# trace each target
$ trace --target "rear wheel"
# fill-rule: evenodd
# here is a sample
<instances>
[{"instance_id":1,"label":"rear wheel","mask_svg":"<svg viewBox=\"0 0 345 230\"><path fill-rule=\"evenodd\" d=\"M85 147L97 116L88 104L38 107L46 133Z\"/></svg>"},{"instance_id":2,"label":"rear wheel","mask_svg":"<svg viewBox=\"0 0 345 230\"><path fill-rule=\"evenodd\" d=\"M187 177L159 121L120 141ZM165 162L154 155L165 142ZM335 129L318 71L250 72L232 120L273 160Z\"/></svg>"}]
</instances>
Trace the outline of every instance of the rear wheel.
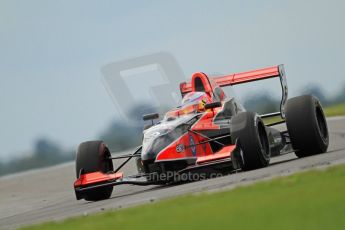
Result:
<instances>
[{"instance_id":1,"label":"rear wheel","mask_svg":"<svg viewBox=\"0 0 345 230\"><path fill-rule=\"evenodd\" d=\"M235 115L231 120L231 136L233 144L237 143L237 146L241 149L240 153L243 160L243 170L250 170L265 167L269 164L270 158L270 149L266 129L264 124L261 118L257 114L250 112L245 112Z\"/></svg>"},{"instance_id":2,"label":"rear wheel","mask_svg":"<svg viewBox=\"0 0 345 230\"><path fill-rule=\"evenodd\" d=\"M304 157L308 156L322 153L326 152L329 144L329 137L327 124L322 107L318 99L310 95L305 95L303 96L296 97L288 100L286 106L286 123L292 146L295 150L295 154L299 157Z\"/></svg>"},{"instance_id":3,"label":"rear wheel","mask_svg":"<svg viewBox=\"0 0 345 230\"><path fill-rule=\"evenodd\" d=\"M102 141L87 141L89 142L84 142L80 144L77 150L76 161L76 174L79 179L80 174L84 174L88 173L97 172L107 173L108 172L113 171L113 165L111 159L107 159L110 155L110 151ZM85 192L84 197L85 200L92 201L107 199L111 196L113 189L112 185L109 187L105 187L99 188Z\"/></svg>"}]
</instances>

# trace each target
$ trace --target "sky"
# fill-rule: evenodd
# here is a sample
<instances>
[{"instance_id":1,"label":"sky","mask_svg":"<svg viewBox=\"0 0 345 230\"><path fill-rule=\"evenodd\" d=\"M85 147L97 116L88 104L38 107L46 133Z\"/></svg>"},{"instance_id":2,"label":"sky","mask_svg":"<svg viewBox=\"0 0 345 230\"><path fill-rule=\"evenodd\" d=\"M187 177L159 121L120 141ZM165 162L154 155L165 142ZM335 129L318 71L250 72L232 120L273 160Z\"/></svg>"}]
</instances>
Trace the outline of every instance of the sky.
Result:
<instances>
[{"instance_id":1,"label":"sky","mask_svg":"<svg viewBox=\"0 0 345 230\"><path fill-rule=\"evenodd\" d=\"M296 95L303 85L310 84L318 84L324 87L329 96L335 94L345 83L345 74L342 68L345 58L345 28L343 24L345 20L345 1L278 1L272 0L256 1L131 1L33 0L29 1L11 0L0 0L0 7L0 147L0 159L10 159L32 151L34 141L42 137L50 138L66 148L75 148L78 143L97 138L100 134L117 116L117 110L102 84L101 68L110 63L163 51L168 52L176 58L187 79L194 72L200 71L208 73L232 73L284 63L291 95Z\"/></svg>"}]
</instances>

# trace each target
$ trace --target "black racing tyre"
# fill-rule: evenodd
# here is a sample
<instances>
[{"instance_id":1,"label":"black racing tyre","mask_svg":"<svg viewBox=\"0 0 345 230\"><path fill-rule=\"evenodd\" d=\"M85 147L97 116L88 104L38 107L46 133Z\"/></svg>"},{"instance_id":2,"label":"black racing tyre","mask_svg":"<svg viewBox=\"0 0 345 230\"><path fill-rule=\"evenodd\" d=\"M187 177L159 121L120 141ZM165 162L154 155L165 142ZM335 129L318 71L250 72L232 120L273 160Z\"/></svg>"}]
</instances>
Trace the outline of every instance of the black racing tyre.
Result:
<instances>
[{"instance_id":1,"label":"black racing tyre","mask_svg":"<svg viewBox=\"0 0 345 230\"><path fill-rule=\"evenodd\" d=\"M110 151L102 141L87 141L89 142L84 142L80 144L77 150L76 157L76 174L78 179L80 173L83 174L95 172L101 172L105 173L113 171L113 164L111 159L105 159L110 155ZM110 187L105 187L99 188L85 192L84 199L90 201L94 201L106 199L110 198L113 190L113 186L108 186Z\"/></svg>"},{"instance_id":2,"label":"black racing tyre","mask_svg":"<svg viewBox=\"0 0 345 230\"><path fill-rule=\"evenodd\" d=\"M326 152L329 144L329 135L328 131L327 122L321 105L318 99L310 95L303 95L288 100L285 108L286 118L286 123L292 146L295 151L295 154L299 157L304 157L308 156L322 153Z\"/></svg>"},{"instance_id":3,"label":"black racing tyre","mask_svg":"<svg viewBox=\"0 0 345 230\"><path fill-rule=\"evenodd\" d=\"M231 135L232 143L240 147L241 151L241 155L243 159L243 163L242 170L250 170L265 167L269 164L270 158L270 150L269 143L267 135L266 128L262 120L257 114L250 112L245 112L235 115L231 120Z\"/></svg>"}]
</instances>

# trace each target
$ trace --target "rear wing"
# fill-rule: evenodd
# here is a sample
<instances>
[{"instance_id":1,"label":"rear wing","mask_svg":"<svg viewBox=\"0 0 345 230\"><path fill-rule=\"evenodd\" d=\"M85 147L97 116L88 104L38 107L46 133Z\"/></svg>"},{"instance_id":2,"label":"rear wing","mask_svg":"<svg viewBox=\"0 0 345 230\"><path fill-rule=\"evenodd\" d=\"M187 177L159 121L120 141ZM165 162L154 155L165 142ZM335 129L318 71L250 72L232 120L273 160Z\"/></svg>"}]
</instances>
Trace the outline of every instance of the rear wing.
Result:
<instances>
[{"instance_id":1,"label":"rear wing","mask_svg":"<svg viewBox=\"0 0 345 230\"><path fill-rule=\"evenodd\" d=\"M281 83L282 94L280 106L280 112L262 115L261 117L267 117L280 115L284 120L285 116L285 110L284 108L287 100L288 94L288 89L284 67L283 65L274 66L250 71L228 75L217 77L212 78L216 85L223 87L229 86L262 80L273 78L279 78ZM184 82L180 84L181 95L191 92L192 88L190 81L189 83Z\"/></svg>"}]
</instances>

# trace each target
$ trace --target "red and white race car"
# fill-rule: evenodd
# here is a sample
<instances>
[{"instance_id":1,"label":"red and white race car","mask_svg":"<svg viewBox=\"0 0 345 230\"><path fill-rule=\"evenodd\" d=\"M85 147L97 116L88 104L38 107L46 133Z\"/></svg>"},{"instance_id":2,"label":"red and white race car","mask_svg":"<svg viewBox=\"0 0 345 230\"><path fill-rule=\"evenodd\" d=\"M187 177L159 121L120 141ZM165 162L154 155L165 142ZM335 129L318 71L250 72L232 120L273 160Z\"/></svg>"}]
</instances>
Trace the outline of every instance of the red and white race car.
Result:
<instances>
[{"instance_id":1,"label":"red and white race car","mask_svg":"<svg viewBox=\"0 0 345 230\"><path fill-rule=\"evenodd\" d=\"M155 123L153 121L159 118L158 114L150 114L143 116L144 120L152 120L152 125L144 129L142 144L131 155L112 156L105 143L101 141L89 141L80 144L77 151L76 162L76 171L77 179L74 184L76 198L94 201L110 198L114 186L125 184L143 185L169 183L180 180L185 175L198 174L207 178L213 173L226 174L239 170L250 170L268 166L271 157L294 151L298 157L302 157L326 152L329 144L328 128L321 104L318 99L310 95L306 95L288 99L288 89L283 65L262 69L212 78L203 73L199 72L193 74L190 82L184 82L180 84L182 99L181 105L167 112L163 119ZM280 78L282 93L280 111L273 113L260 115L246 110L234 97L228 97L221 88L269 78ZM131 158L135 158L139 174L125 176L120 170ZM265 124L262 119L280 115L281 121ZM113 159L127 158L120 166L114 169ZM287 130L281 131L273 127L281 123L286 123Z\"/></svg>"}]
</instances>

